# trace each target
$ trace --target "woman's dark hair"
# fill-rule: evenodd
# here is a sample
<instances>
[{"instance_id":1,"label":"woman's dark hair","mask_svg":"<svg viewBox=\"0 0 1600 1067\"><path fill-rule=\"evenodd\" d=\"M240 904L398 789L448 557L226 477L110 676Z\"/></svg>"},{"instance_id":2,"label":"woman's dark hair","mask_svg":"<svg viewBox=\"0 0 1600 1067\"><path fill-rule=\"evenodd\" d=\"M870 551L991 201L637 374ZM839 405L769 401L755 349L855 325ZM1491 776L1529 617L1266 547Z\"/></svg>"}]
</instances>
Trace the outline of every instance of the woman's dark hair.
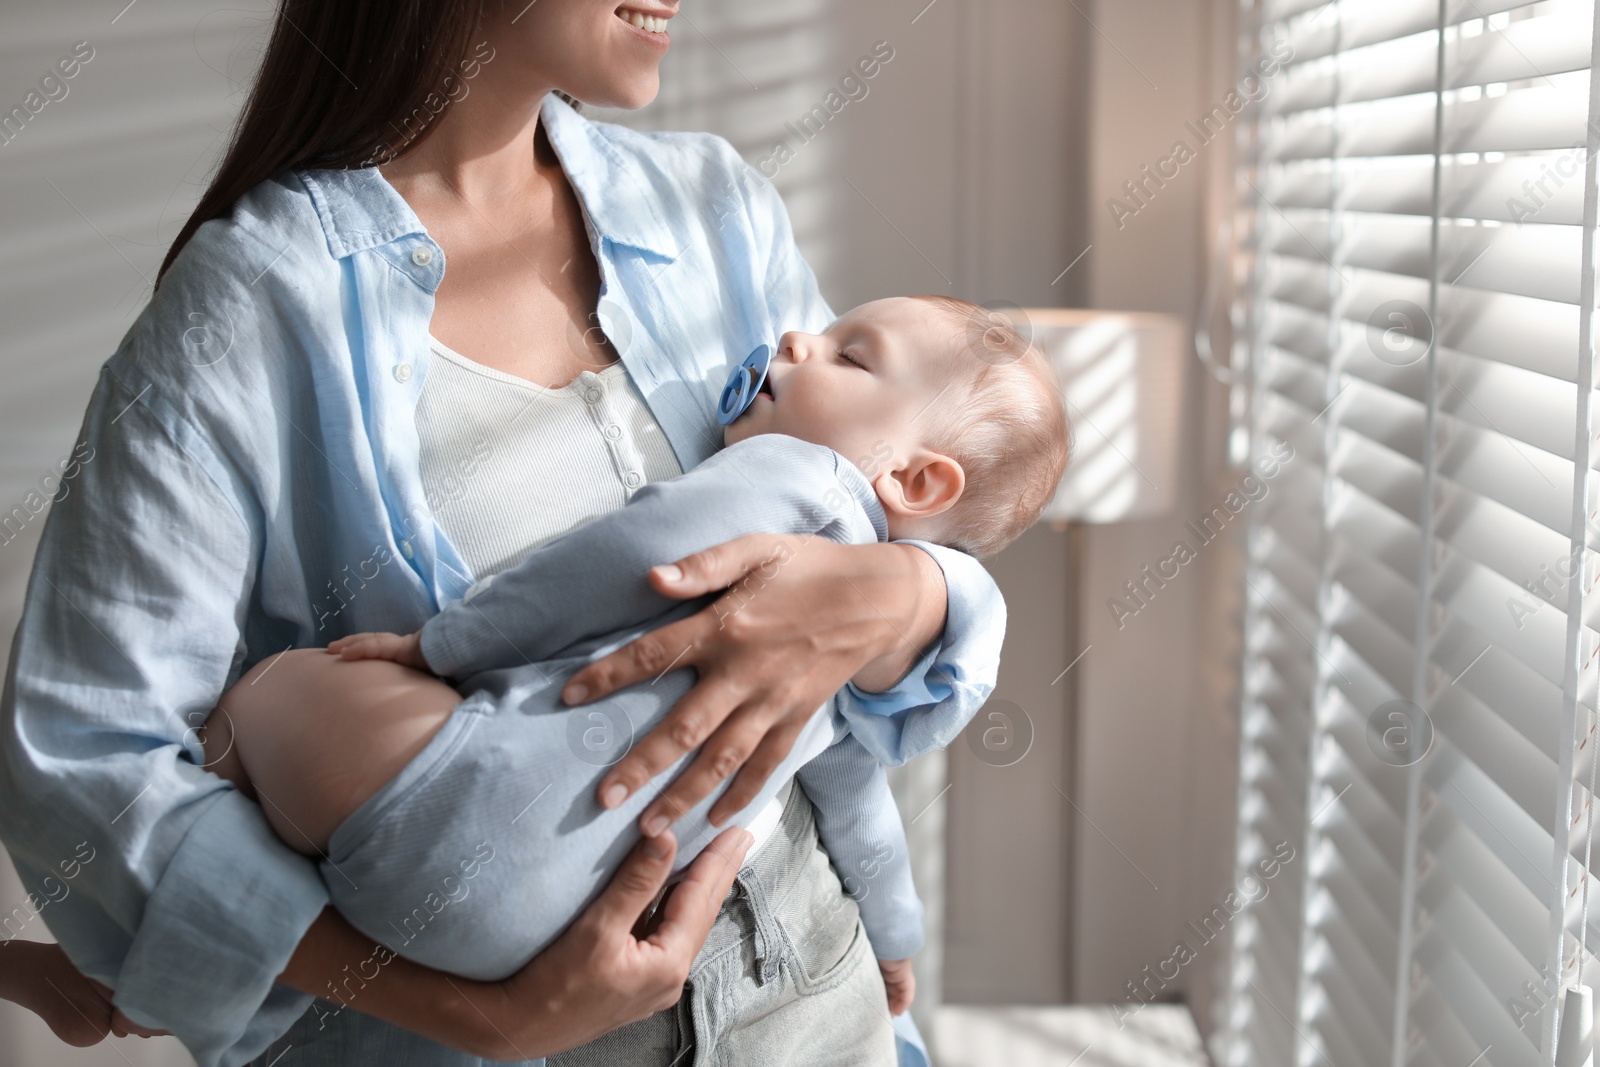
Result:
<instances>
[{"instance_id":1,"label":"woman's dark hair","mask_svg":"<svg viewBox=\"0 0 1600 1067\"><path fill-rule=\"evenodd\" d=\"M462 91L463 79L475 72L471 52L487 0L281 0L264 59L224 156L202 198L172 244L158 272L157 283L201 224L227 214L237 200L256 185L286 170L302 167L355 168L390 161L421 142L433 128L432 118Z\"/></svg>"}]
</instances>

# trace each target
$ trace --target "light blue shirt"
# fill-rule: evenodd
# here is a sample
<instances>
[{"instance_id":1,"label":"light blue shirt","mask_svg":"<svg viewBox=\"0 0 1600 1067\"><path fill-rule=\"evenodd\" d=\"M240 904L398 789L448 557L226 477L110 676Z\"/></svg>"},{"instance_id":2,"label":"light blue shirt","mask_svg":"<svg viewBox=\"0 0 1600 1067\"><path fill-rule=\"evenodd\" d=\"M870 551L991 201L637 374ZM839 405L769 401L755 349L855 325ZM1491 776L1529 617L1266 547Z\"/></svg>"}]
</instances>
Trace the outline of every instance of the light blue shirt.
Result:
<instances>
[{"instance_id":1,"label":"light blue shirt","mask_svg":"<svg viewBox=\"0 0 1600 1067\"><path fill-rule=\"evenodd\" d=\"M241 672L270 654L364 630L411 631L470 587L474 578L427 509L414 413L429 366L428 328L446 257L405 202L375 169L285 173L242 196L231 216L201 226L102 372L84 418L82 462L53 506L35 562L3 698L0 833L43 917L79 968L116 989L116 1002L135 1022L172 1029L204 1067L245 1063L306 1010L311 997L273 983L328 897L314 863L279 842L256 805L206 769L197 725ZM832 320L774 188L718 137L697 134L646 135L585 120L552 95L542 120L582 205L601 275L601 323L687 471L721 446L713 408L731 364L787 329L820 330ZM1003 627L998 592L982 566L963 553L928 547L945 571L950 609L942 641L894 691L865 697L885 713L958 697L935 660L956 643L972 676L993 678Z\"/></svg>"}]
</instances>

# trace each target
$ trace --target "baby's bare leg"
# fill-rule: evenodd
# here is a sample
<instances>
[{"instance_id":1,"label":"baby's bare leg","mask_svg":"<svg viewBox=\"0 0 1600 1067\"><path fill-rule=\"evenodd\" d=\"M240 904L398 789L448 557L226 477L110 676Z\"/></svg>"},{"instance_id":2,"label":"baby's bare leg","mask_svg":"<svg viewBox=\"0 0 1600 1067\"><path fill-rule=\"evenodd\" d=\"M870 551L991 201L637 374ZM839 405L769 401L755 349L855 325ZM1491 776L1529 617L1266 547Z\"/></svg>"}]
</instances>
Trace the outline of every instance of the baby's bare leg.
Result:
<instances>
[{"instance_id":1,"label":"baby's bare leg","mask_svg":"<svg viewBox=\"0 0 1600 1067\"><path fill-rule=\"evenodd\" d=\"M383 660L345 661L318 648L286 651L261 662L228 691L205 722L204 741L208 767L258 801L277 835L294 849L309 855L324 853L335 828L396 774L431 740L461 698L452 688L427 674Z\"/></svg>"}]
</instances>

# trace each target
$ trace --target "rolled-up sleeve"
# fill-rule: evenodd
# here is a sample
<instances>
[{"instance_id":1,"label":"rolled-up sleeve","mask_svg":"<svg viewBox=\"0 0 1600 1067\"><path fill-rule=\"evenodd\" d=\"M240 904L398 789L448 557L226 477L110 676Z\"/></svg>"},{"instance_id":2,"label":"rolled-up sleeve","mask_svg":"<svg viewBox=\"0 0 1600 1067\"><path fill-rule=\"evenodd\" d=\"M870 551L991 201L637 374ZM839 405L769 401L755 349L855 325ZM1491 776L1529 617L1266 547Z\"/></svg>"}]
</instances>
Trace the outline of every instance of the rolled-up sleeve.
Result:
<instances>
[{"instance_id":1,"label":"rolled-up sleeve","mask_svg":"<svg viewBox=\"0 0 1600 1067\"><path fill-rule=\"evenodd\" d=\"M65 472L37 554L0 707L0 832L28 889L43 898L46 878L66 879L71 891L52 899L41 915L79 969L115 988L115 1003L135 1022L173 1030L203 1067L244 1063L290 1026L311 999L273 983L328 897L313 864L277 840L258 807L205 767L198 727L238 669L259 548L259 526L205 439L153 411L160 382L136 389L106 369L91 400L70 477Z\"/></svg>"},{"instance_id":2,"label":"rolled-up sleeve","mask_svg":"<svg viewBox=\"0 0 1600 1067\"><path fill-rule=\"evenodd\" d=\"M897 766L918 755L947 746L971 720L995 688L1006 625L1006 607L997 585L982 564L968 553L921 541L904 541L929 553L944 572L947 592L947 618L942 636L892 689L870 694L849 683L839 695L836 703L858 740L886 766Z\"/></svg>"}]
</instances>

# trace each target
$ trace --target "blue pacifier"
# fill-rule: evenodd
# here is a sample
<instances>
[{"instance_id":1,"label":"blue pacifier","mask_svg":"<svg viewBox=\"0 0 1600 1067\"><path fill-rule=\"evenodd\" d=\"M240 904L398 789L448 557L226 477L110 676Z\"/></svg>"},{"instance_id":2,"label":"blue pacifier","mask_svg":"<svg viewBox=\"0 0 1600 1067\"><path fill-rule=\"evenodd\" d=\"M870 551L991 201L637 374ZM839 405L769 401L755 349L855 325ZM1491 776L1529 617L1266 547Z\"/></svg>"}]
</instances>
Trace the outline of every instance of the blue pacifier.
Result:
<instances>
[{"instance_id":1,"label":"blue pacifier","mask_svg":"<svg viewBox=\"0 0 1600 1067\"><path fill-rule=\"evenodd\" d=\"M731 372L720 398L717 415L720 424L726 426L731 424L750 407L766 378L773 351L771 346L762 343Z\"/></svg>"}]
</instances>

